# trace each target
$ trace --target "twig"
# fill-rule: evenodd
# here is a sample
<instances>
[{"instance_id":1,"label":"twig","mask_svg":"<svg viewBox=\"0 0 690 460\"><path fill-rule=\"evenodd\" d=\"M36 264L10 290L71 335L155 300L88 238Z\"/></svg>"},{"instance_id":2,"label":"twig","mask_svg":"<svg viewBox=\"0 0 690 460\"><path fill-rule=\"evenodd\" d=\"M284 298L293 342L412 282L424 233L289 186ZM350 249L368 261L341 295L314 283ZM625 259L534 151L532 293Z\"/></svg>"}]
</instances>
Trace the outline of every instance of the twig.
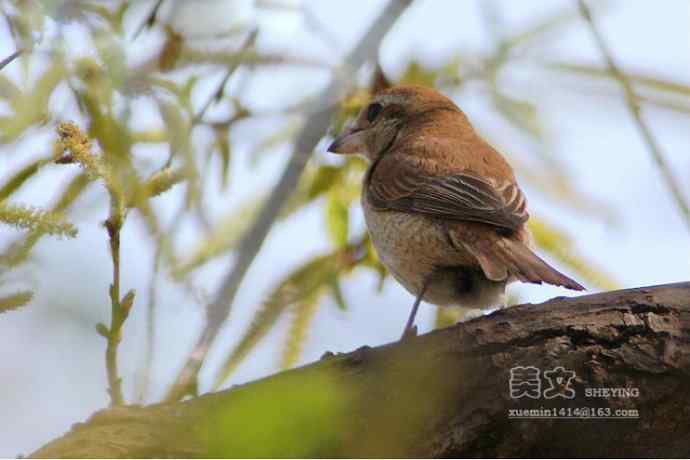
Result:
<instances>
[{"instance_id":1,"label":"twig","mask_svg":"<svg viewBox=\"0 0 690 460\"><path fill-rule=\"evenodd\" d=\"M614 60L611 51L606 43L602 34L595 22L587 5L583 0L578 0L578 6L581 14L587 23L595 41L606 61L608 69L624 90L625 99L629 110L635 121L637 127L652 157L663 176L670 191L689 229L690 229L690 207L671 171L659 146L649 127L642 118L639 100L628 78L620 69Z\"/></svg>"},{"instance_id":2,"label":"twig","mask_svg":"<svg viewBox=\"0 0 690 460\"><path fill-rule=\"evenodd\" d=\"M154 6L147 16L145 20L139 25L132 36L132 40L136 40L141 33L146 27L151 28L155 24L159 10L164 0L158 0Z\"/></svg>"},{"instance_id":3,"label":"twig","mask_svg":"<svg viewBox=\"0 0 690 460\"><path fill-rule=\"evenodd\" d=\"M122 186L110 166L92 152L92 145L89 138L84 134L76 124L68 122L58 124L57 131L59 138L55 145L55 164L66 164L75 163L84 168L87 175L102 180L110 196L110 214L105 224L109 237L111 255L113 266L113 281L108 292L111 300L111 323L109 328L99 322L96 330L107 340L106 353L106 369L112 406L124 404L118 368L117 352L122 336L122 328L131 310L134 300L134 291L130 290L124 297L120 299L120 232L126 217L126 204Z\"/></svg>"},{"instance_id":4,"label":"twig","mask_svg":"<svg viewBox=\"0 0 690 460\"><path fill-rule=\"evenodd\" d=\"M104 223L109 235L111 254L113 265L113 282L110 287L111 309L111 324L108 330L101 323L98 327L100 333L107 339L106 356L106 366L109 385L109 392L111 399L111 406L123 405L125 403L121 386L122 381L118 371L118 347L122 339L122 330L132 308L135 294L134 290L129 290L124 297L120 299L120 233L123 221L115 216L112 216Z\"/></svg>"},{"instance_id":5,"label":"twig","mask_svg":"<svg viewBox=\"0 0 690 460\"><path fill-rule=\"evenodd\" d=\"M191 125L194 125L202 119L206 112L212 104L212 103L217 102L222 98L225 87L230 78L239 67L241 66L242 62L238 60L229 64L225 75L218 87L210 96L197 114L193 117ZM258 29L254 28L248 35L244 42L239 48L238 52L242 52L254 46L258 33Z\"/></svg>"},{"instance_id":6,"label":"twig","mask_svg":"<svg viewBox=\"0 0 690 460\"><path fill-rule=\"evenodd\" d=\"M110 288L111 306L111 325L107 335L106 362L107 374L109 385L109 391L111 399L111 405L120 405L124 404L124 400L121 387L121 380L119 376L118 369L117 354L118 346L121 340L121 330L124 320L121 315L120 296L120 226L109 220L105 222L110 238L110 246L113 265L113 282Z\"/></svg>"},{"instance_id":7,"label":"twig","mask_svg":"<svg viewBox=\"0 0 690 460\"><path fill-rule=\"evenodd\" d=\"M229 314L239 287L247 271L260 249L276 217L296 186L313 150L328 128L331 120L337 109L337 101L343 90L341 80L334 77L330 84L317 98L302 130L299 134L291 157L279 181L251 227L242 239L235 263L226 275L214 300L207 308L206 326L195 347L168 394L167 400L178 399L196 390L196 377L211 344ZM377 51L380 42L399 17L413 1L411 0L392 0L373 23L360 41L344 60L343 69L357 69L372 57Z\"/></svg>"},{"instance_id":8,"label":"twig","mask_svg":"<svg viewBox=\"0 0 690 460\"><path fill-rule=\"evenodd\" d=\"M24 50L23 49L19 49L1 61L0 62L0 70L1 70L22 54Z\"/></svg>"}]
</instances>

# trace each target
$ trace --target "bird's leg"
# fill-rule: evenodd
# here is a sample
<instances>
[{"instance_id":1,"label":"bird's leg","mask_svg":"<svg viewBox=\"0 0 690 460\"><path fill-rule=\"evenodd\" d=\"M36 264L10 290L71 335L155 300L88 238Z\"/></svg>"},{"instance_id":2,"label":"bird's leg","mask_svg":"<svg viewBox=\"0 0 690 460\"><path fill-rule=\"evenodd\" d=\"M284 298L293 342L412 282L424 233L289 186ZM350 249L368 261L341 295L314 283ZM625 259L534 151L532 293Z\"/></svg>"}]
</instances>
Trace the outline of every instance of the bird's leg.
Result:
<instances>
[{"instance_id":1,"label":"bird's leg","mask_svg":"<svg viewBox=\"0 0 690 460\"><path fill-rule=\"evenodd\" d=\"M400 340L402 341L409 337L413 337L417 335L417 330L415 325L414 327L414 322L418 309L429 283L430 276L424 279L422 286L419 293L416 298L409 316L404 330Z\"/></svg>"}]
</instances>

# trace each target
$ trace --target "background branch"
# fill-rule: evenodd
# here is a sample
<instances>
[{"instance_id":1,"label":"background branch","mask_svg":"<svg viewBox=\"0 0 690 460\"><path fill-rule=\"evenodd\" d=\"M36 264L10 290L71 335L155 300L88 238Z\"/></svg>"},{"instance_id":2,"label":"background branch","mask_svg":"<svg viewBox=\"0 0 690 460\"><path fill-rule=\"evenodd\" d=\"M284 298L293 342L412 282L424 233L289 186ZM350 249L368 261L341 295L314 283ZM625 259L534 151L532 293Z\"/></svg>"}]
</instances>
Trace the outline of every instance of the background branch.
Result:
<instances>
[{"instance_id":1,"label":"background branch","mask_svg":"<svg viewBox=\"0 0 690 460\"><path fill-rule=\"evenodd\" d=\"M17 58L22 54L24 50L20 49L19 49L7 57L0 61L0 70L1 70Z\"/></svg>"},{"instance_id":2,"label":"background branch","mask_svg":"<svg viewBox=\"0 0 690 460\"><path fill-rule=\"evenodd\" d=\"M595 42L606 61L608 69L621 86L624 92L625 101L646 146L663 177L689 230L690 230L690 207L663 154L661 148L641 114L639 100L629 80L616 63L611 51L584 0L578 0L578 7L590 30Z\"/></svg>"}]
</instances>

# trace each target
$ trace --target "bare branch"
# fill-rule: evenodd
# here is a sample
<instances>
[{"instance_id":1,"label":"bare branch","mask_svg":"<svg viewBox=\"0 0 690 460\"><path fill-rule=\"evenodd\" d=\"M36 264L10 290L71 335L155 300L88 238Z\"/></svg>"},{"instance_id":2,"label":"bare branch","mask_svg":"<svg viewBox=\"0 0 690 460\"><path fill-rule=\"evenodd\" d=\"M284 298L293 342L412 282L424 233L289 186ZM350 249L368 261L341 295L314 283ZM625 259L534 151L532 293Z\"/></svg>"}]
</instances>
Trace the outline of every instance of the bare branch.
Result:
<instances>
[{"instance_id":1,"label":"bare branch","mask_svg":"<svg viewBox=\"0 0 690 460\"><path fill-rule=\"evenodd\" d=\"M23 49L19 49L1 61L0 62L0 70L1 70L17 58L22 54L24 50Z\"/></svg>"},{"instance_id":2,"label":"bare branch","mask_svg":"<svg viewBox=\"0 0 690 460\"><path fill-rule=\"evenodd\" d=\"M137 28L132 36L132 40L136 40L143 30L147 28L151 28L156 22L158 13L161 6L164 0L158 0L154 6L146 17Z\"/></svg>"},{"instance_id":3,"label":"bare branch","mask_svg":"<svg viewBox=\"0 0 690 460\"><path fill-rule=\"evenodd\" d=\"M207 111L214 102L218 102L222 98L225 87L230 78L243 62L237 61L230 64L227 69L225 75L217 88L207 100L200 110L194 117L190 125L194 125L201 121ZM254 28L248 35L244 42L239 48L238 52L242 52L254 46L258 33L258 29Z\"/></svg>"}]
</instances>

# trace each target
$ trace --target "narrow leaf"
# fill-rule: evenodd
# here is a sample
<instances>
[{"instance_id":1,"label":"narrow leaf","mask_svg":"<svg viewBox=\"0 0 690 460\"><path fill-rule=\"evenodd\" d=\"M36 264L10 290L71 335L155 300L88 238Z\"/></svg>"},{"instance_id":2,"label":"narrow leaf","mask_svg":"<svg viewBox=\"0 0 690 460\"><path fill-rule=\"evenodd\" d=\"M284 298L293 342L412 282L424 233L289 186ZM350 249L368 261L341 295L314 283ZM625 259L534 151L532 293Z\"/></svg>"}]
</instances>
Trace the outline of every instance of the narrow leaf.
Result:
<instances>
[{"instance_id":1,"label":"narrow leaf","mask_svg":"<svg viewBox=\"0 0 690 460\"><path fill-rule=\"evenodd\" d=\"M326 205L326 222L328 231L332 241L336 247L341 247L347 244L349 224L349 209L346 203L342 201L337 193L333 192L328 195L328 199Z\"/></svg>"},{"instance_id":2,"label":"narrow leaf","mask_svg":"<svg viewBox=\"0 0 690 460\"><path fill-rule=\"evenodd\" d=\"M0 263L7 265L14 266L19 264L27 258L31 250L44 234L41 230L33 230L24 238L12 243L4 253L0 255ZM50 211L63 214L76 200L91 182L86 174L80 174L69 182L60 195L56 203Z\"/></svg>"},{"instance_id":3,"label":"narrow leaf","mask_svg":"<svg viewBox=\"0 0 690 460\"><path fill-rule=\"evenodd\" d=\"M12 195L17 190L28 180L35 175L41 166L52 160L50 159L39 159L29 164L20 170L3 185L0 189L0 201L4 200Z\"/></svg>"},{"instance_id":4,"label":"narrow leaf","mask_svg":"<svg viewBox=\"0 0 690 460\"><path fill-rule=\"evenodd\" d=\"M73 237L77 236L77 230L74 225L64 220L60 214L52 212L24 206L9 204L5 202L0 202L0 221L19 228L39 231L43 233Z\"/></svg>"},{"instance_id":5,"label":"narrow leaf","mask_svg":"<svg viewBox=\"0 0 690 460\"><path fill-rule=\"evenodd\" d=\"M313 293L324 281L324 274L332 273L332 269L333 255L328 255L315 258L292 273L278 285L255 315L251 325L226 359L216 381L216 388L231 375L246 357L260 341L272 328L285 311L296 303L302 301Z\"/></svg>"},{"instance_id":6,"label":"narrow leaf","mask_svg":"<svg viewBox=\"0 0 690 460\"><path fill-rule=\"evenodd\" d=\"M110 331L106 325L102 323L98 323L97 325L96 323L96 330L98 334L107 339L110 335Z\"/></svg>"},{"instance_id":7,"label":"narrow leaf","mask_svg":"<svg viewBox=\"0 0 690 460\"><path fill-rule=\"evenodd\" d=\"M29 291L22 291L8 296L0 297L0 313L5 313L11 311L16 310L22 307L31 301L33 297L33 293Z\"/></svg>"},{"instance_id":8,"label":"narrow leaf","mask_svg":"<svg viewBox=\"0 0 690 460\"><path fill-rule=\"evenodd\" d=\"M215 129L216 143L221 159L221 184L223 189L227 188L229 174L231 155L231 145L229 139L229 129L226 127Z\"/></svg>"},{"instance_id":9,"label":"narrow leaf","mask_svg":"<svg viewBox=\"0 0 690 460\"><path fill-rule=\"evenodd\" d=\"M250 327L227 357L215 382L215 388L221 385L235 370L244 359L259 342L272 328L285 311L303 302L311 300L311 296L321 296L331 279L339 274L347 272L358 263L363 255L361 249L363 243L359 242L352 246L343 247L331 253L317 257L306 263L286 277L274 290L256 314Z\"/></svg>"},{"instance_id":10,"label":"narrow leaf","mask_svg":"<svg viewBox=\"0 0 690 460\"><path fill-rule=\"evenodd\" d=\"M130 289L122 299L120 302L120 307L125 311L123 312L128 313L131 309L133 305L135 297L135 291Z\"/></svg>"},{"instance_id":11,"label":"narrow leaf","mask_svg":"<svg viewBox=\"0 0 690 460\"><path fill-rule=\"evenodd\" d=\"M306 340L309 327L311 324L320 304L319 301L324 291L323 289L317 289L303 300L295 305L292 309L293 318L287 337L287 341L281 359L281 369L288 369L294 366L299 359Z\"/></svg>"},{"instance_id":12,"label":"narrow leaf","mask_svg":"<svg viewBox=\"0 0 690 460\"><path fill-rule=\"evenodd\" d=\"M343 295L339 279L337 276L331 278L329 285L332 294L334 301L335 299L336 304L340 310L344 311L348 310L347 304Z\"/></svg>"}]
</instances>

